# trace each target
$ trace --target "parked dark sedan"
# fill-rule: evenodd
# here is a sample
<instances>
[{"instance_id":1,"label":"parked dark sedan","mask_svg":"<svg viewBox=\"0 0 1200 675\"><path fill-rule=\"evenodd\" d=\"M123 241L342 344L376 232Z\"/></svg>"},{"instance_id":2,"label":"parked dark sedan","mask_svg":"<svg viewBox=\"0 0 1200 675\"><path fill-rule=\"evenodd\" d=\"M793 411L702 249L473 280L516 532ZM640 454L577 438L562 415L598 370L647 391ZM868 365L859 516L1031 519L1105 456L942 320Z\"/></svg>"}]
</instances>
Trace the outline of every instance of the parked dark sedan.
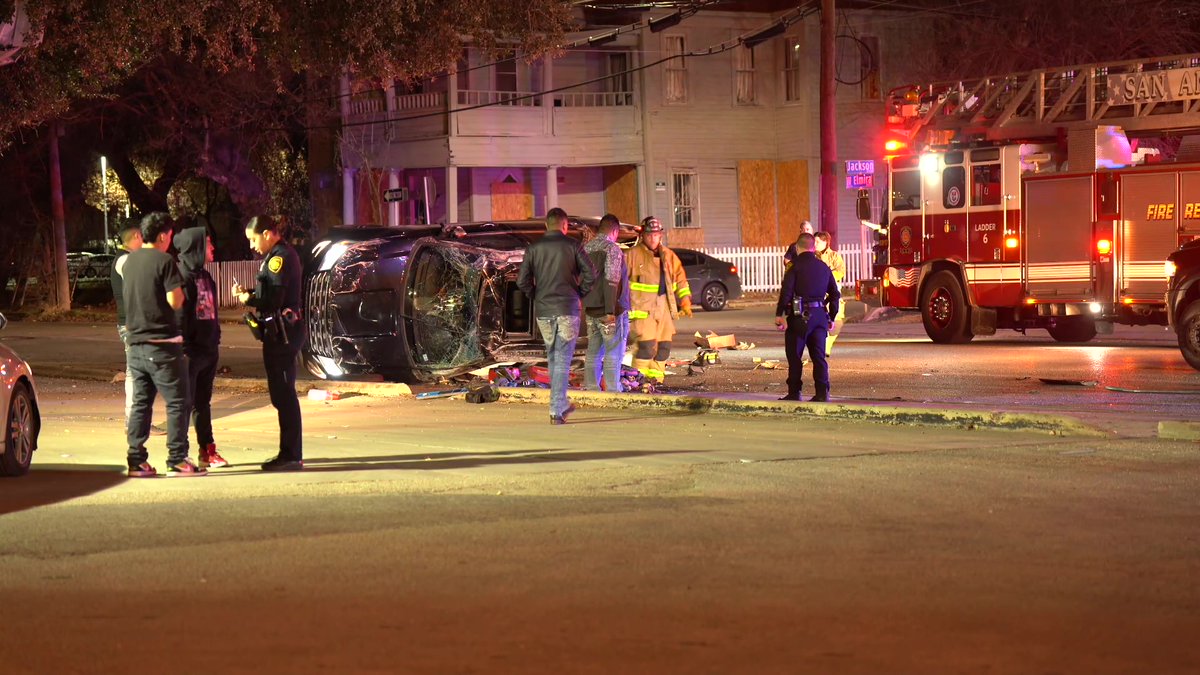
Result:
<instances>
[{"instance_id":1,"label":"parked dark sedan","mask_svg":"<svg viewBox=\"0 0 1200 675\"><path fill-rule=\"evenodd\" d=\"M694 297L699 299L700 306L707 311L721 311L729 300L736 299L742 295L742 285L736 266L698 251L688 249L672 248L679 258L685 269L689 285Z\"/></svg>"},{"instance_id":2,"label":"parked dark sedan","mask_svg":"<svg viewBox=\"0 0 1200 675\"><path fill-rule=\"evenodd\" d=\"M544 221L532 220L398 228L338 228L314 245L305 272L305 300L310 338L304 352L304 363L312 373L324 379L371 375L413 383L461 374L494 363L544 357L544 344L532 316L532 305L515 284L525 248L545 233ZM569 235L579 237L599 220L571 217ZM625 242L637 238L630 228L621 234Z\"/></svg>"}]
</instances>

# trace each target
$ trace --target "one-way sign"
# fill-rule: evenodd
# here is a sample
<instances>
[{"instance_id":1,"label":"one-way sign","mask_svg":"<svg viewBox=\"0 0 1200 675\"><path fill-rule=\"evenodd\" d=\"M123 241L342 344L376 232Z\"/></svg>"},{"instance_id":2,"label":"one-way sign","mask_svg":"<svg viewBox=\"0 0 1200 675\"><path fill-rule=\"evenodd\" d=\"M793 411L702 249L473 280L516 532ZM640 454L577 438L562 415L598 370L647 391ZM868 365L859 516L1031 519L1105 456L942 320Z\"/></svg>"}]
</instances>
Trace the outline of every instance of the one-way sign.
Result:
<instances>
[{"instance_id":1,"label":"one-way sign","mask_svg":"<svg viewBox=\"0 0 1200 675\"><path fill-rule=\"evenodd\" d=\"M400 202L408 200L408 188L398 188L394 189L389 189L384 191L383 198L385 202Z\"/></svg>"}]
</instances>

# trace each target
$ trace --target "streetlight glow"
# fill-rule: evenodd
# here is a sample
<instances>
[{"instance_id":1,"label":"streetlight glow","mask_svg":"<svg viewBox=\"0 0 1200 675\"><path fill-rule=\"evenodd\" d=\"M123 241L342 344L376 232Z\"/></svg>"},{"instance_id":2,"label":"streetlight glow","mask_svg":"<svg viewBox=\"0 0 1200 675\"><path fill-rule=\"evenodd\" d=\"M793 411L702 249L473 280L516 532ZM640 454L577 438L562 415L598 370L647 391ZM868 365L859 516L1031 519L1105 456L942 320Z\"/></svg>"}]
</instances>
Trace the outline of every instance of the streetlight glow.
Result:
<instances>
[{"instance_id":1,"label":"streetlight glow","mask_svg":"<svg viewBox=\"0 0 1200 675\"><path fill-rule=\"evenodd\" d=\"M102 192L103 212L104 232L103 245L106 254L109 250L108 221L107 179L107 163L106 156L101 155L100 159L102 179Z\"/></svg>"}]
</instances>

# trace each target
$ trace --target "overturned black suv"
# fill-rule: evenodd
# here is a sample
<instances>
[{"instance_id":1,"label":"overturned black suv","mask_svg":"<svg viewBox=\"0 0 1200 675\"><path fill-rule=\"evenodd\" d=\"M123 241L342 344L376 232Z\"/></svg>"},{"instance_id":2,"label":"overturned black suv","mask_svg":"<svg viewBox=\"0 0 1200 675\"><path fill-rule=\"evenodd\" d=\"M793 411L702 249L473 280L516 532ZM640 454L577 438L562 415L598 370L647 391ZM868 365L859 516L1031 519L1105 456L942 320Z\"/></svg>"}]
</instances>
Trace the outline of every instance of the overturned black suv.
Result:
<instances>
[{"instance_id":1,"label":"overturned black suv","mask_svg":"<svg viewBox=\"0 0 1200 675\"><path fill-rule=\"evenodd\" d=\"M1168 256L1167 269L1169 278L1166 302L1169 323L1176 333L1180 349L1185 359L1193 368L1200 370L1200 239L1195 239L1185 244L1179 249Z\"/></svg>"},{"instance_id":2,"label":"overturned black suv","mask_svg":"<svg viewBox=\"0 0 1200 675\"><path fill-rule=\"evenodd\" d=\"M410 384L458 375L494 363L544 357L544 346L532 314L532 304L515 284L525 248L545 233L544 221L528 220L398 228L338 228L314 245L305 272L305 293L309 338L303 357L307 368L316 376L329 379L376 375ZM571 217L568 235L581 238L586 228L596 229L599 219ZM622 242L637 239L631 227L622 226Z\"/></svg>"}]
</instances>

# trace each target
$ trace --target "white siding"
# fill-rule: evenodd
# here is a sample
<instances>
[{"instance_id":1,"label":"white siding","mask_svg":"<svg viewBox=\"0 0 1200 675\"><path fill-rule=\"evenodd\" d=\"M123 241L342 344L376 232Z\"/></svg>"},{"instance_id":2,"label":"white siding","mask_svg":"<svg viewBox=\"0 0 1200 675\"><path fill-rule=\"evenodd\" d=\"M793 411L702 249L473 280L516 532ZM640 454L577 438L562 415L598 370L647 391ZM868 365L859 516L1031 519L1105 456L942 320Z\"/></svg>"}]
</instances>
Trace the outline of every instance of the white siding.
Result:
<instances>
[{"instance_id":1,"label":"white siding","mask_svg":"<svg viewBox=\"0 0 1200 675\"><path fill-rule=\"evenodd\" d=\"M650 140L650 170L645 178L653 212L666 223L671 222L670 170L675 167L693 168L697 171L699 220L706 245L740 245L740 225L738 215L738 189L736 169L738 160L774 160L778 156L775 117L777 80L774 76L778 40L768 41L755 48L758 105L736 105L733 51L688 58L688 103L666 104L663 65L645 70L643 99L648 115L647 135ZM658 35L643 29L642 36L647 61L661 59L664 35L685 35L687 52L701 50L762 27L771 20L768 15L717 12L699 14ZM656 192L653 185L666 182L667 192Z\"/></svg>"}]
</instances>

